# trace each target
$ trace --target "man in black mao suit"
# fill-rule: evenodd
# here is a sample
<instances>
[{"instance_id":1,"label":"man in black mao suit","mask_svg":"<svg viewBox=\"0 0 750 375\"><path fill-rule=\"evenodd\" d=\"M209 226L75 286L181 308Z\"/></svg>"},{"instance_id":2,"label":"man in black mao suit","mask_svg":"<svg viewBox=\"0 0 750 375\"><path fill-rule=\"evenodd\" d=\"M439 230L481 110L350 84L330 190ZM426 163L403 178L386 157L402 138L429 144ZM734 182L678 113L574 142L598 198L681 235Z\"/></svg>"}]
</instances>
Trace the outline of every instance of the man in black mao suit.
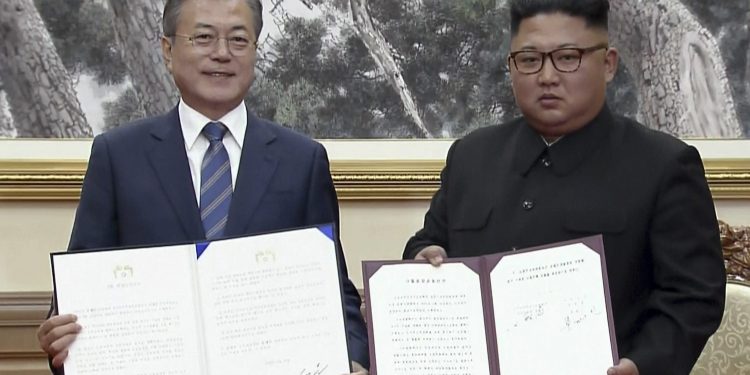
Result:
<instances>
[{"instance_id":1,"label":"man in black mao suit","mask_svg":"<svg viewBox=\"0 0 750 375\"><path fill-rule=\"evenodd\" d=\"M70 250L123 246L141 246L202 240L214 237L213 227L221 238L339 221L337 200L325 150L319 143L273 123L257 118L245 106L243 99L254 78L255 49L262 25L262 8L259 0L169 0L165 6L162 46L166 63L181 93L181 103L167 114L123 126L95 138L69 245ZM368 365L367 336L360 310L360 297L348 277L343 255L340 251L340 273L344 288L345 310L350 356L356 374L365 374ZM206 172L204 157L218 149L225 151L225 170L216 176L225 176L231 198L228 202L228 215L207 228L203 211L207 199L201 173ZM41 347L49 354L53 369L60 372L68 348L81 328L72 315L52 316L37 331ZM212 122L219 122L226 132L217 145L212 144L203 127ZM298 256L305 256L303 248Z\"/></svg>"},{"instance_id":2,"label":"man in black mao suit","mask_svg":"<svg viewBox=\"0 0 750 375\"><path fill-rule=\"evenodd\" d=\"M438 266L445 257L463 257L506 251L603 233L618 348L622 360L606 372L610 375L647 375L688 374L706 342L722 319L725 278L715 211L698 151L677 139L649 129L629 119L611 113L605 102L606 83L616 74L617 52L608 45L607 24L608 0L519 0L511 2L511 52L508 60L515 97L524 117L501 125L478 130L452 144L442 176L441 187L434 197L422 228L407 242L404 259L426 259Z\"/></svg>"}]
</instances>

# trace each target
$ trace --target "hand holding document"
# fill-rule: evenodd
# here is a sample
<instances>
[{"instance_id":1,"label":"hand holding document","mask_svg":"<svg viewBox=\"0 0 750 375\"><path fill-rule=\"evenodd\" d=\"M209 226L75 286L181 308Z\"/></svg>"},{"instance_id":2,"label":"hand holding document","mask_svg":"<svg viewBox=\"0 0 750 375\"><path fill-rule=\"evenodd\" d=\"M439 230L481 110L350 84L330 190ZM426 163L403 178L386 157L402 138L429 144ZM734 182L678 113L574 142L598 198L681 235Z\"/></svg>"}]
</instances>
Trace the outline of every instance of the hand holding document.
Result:
<instances>
[{"instance_id":1,"label":"hand holding document","mask_svg":"<svg viewBox=\"0 0 750 375\"><path fill-rule=\"evenodd\" d=\"M335 243L331 237L332 225L318 227L196 244L58 254L52 255L57 307L60 314L75 313L83 329L71 347L65 369L66 375L123 374L228 374L252 372L266 374L341 374L350 372Z\"/></svg>"},{"instance_id":2,"label":"hand holding document","mask_svg":"<svg viewBox=\"0 0 750 375\"><path fill-rule=\"evenodd\" d=\"M604 374L618 357L615 340L601 235L532 249L473 258L447 259L439 268L423 262L364 262L365 287L371 343L372 374L476 375L577 374Z\"/></svg>"}]
</instances>

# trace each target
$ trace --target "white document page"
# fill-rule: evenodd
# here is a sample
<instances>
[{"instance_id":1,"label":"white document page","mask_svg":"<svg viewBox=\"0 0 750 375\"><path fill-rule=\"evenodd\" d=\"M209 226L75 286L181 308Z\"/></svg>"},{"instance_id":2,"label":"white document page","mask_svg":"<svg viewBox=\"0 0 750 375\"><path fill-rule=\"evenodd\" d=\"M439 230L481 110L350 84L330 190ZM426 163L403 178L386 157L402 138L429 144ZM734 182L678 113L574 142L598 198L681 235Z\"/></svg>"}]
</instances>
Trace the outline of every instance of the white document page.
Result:
<instances>
[{"instance_id":1,"label":"white document page","mask_svg":"<svg viewBox=\"0 0 750 375\"><path fill-rule=\"evenodd\" d=\"M198 260L198 269L204 320L208 364L211 374L234 374L247 373L272 375L293 374L338 375L350 372L335 246L333 241L316 228L308 229L211 242Z\"/></svg>"},{"instance_id":2,"label":"white document page","mask_svg":"<svg viewBox=\"0 0 750 375\"><path fill-rule=\"evenodd\" d=\"M613 363L600 255L582 243L504 256L491 273L492 296L494 305L500 372L505 375L550 374L604 374Z\"/></svg>"},{"instance_id":3,"label":"white document page","mask_svg":"<svg viewBox=\"0 0 750 375\"><path fill-rule=\"evenodd\" d=\"M203 355L199 343L195 299L196 289L192 274L195 256L195 245L63 254L53 256L55 282L59 314L73 313L77 315L82 331L74 342L64 366L66 375L182 375L203 374L201 359Z\"/></svg>"},{"instance_id":4,"label":"white document page","mask_svg":"<svg viewBox=\"0 0 750 375\"><path fill-rule=\"evenodd\" d=\"M481 375L490 373L479 275L462 263L446 263L437 268L428 264L405 264L383 265L369 280L369 293L375 355L378 375Z\"/></svg>"}]
</instances>

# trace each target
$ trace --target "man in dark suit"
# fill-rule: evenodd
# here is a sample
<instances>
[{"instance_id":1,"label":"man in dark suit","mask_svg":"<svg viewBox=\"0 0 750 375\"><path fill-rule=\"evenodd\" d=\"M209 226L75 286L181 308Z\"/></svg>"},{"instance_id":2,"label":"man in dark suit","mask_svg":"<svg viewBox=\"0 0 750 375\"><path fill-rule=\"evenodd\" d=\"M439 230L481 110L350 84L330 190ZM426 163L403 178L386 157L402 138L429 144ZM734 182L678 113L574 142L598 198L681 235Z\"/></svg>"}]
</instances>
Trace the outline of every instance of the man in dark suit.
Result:
<instances>
[{"instance_id":1,"label":"man in dark suit","mask_svg":"<svg viewBox=\"0 0 750 375\"><path fill-rule=\"evenodd\" d=\"M434 196L422 228L408 241L403 255L404 259L426 259L437 266L447 257L471 256L507 251L603 233L618 348L622 360L607 371L608 375L643 375L688 374L709 336L716 330L722 317L725 279L715 210L698 151L680 141L610 112L605 100L606 84L615 76L618 52L608 44L607 18L610 4L605 0L516 0L511 2L511 52L508 60L515 98L523 117L502 125L477 130L452 144L441 178L441 187Z\"/></svg>"},{"instance_id":2,"label":"man in dark suit","mask_svg":"<svg viewBox=\"0 0 750 375\"><path fill-rule=\"evenodd\" d=\"M123 246L141 246L228 237L339 221L337 200L325 150L319 143L275 124L255 117L245 106L243 99L254 79L255 50L262 25L262 7L259 0L170 0L165 4L162 46L165 61L182 96L178 106L167 114L127 125L95 137L69 246L70 250ZM343 253L339 252L341 277L343 283L350 358L356 374L366 374L368 359L366 329L359 309L361 301L355 288L348 278ZM61 368L69 347L81 328L72 315L51 316L37 331L41 347L49 354L53 369Z\"/></svg>"}]
</instances>

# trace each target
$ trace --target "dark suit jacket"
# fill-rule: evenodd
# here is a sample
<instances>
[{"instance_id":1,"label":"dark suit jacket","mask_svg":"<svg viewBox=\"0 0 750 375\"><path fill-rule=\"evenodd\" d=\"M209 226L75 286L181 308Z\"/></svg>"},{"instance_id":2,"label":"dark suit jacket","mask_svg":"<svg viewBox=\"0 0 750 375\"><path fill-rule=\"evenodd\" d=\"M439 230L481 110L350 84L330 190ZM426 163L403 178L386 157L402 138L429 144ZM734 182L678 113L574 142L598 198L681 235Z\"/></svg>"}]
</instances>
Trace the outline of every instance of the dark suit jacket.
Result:
<instances>
[{"instance_id":1,"label":"dark suit jacket","mask_svg":"<svg viewBox=\"0 0 750 375\"><path fill-rule=\"evenodd\" d=\"M122 126L95 138L93 145L68 250L126 246L139 246L204 240L204 233L196 200L177 108L165 115ZM320 144L304 136L248 113L248 121L240 163L225 233L227 237L333 222L338 226L339 220L337 199L330 173L326 151ZM337 234L341 277L343 285L350 358L368 367L367 335L360 311L360 296L349 279ZM300 256L304 256L304 249L300 249Z\"/></svg>"},{"instance_id":2,"label":"dark suit jacket","mask_svg":"<svg viewBox=\"0 0 750 375\"><path fill-rule=\"evenodd\" d=\"M422 228L407 243L403 258L412 259L423 247L434 244L443 246L450 257L470 256L507 251L603 233L619 355L634 360L643 375L688 374L708 338L719 325L723 311L725 278L716 216L699 154L695 149L668 135L648 129L633 121L613 115L605 107L595 120L574 134L567 135L550 147L521 119L503 125L480 129L453 144L449 152L439 191L434 196Z\"/></svg>"}]
</instances>

